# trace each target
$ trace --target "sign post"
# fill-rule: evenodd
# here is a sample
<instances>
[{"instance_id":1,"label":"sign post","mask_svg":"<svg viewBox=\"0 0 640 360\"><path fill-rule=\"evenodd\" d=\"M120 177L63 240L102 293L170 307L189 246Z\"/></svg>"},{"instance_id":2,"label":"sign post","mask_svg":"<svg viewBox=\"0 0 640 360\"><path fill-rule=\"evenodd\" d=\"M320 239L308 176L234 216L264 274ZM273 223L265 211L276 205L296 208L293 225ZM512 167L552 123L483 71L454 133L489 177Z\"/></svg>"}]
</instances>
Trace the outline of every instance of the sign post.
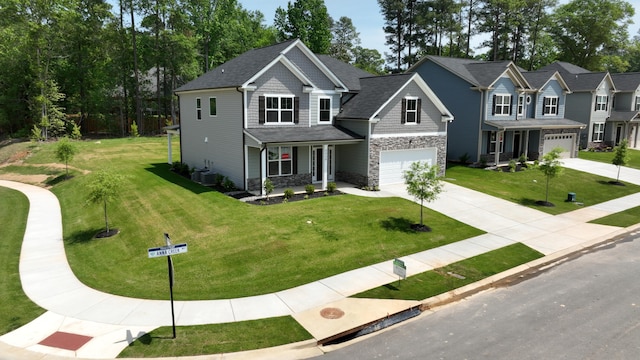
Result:
<instances>
[{"instance_id":1,"label":"sign post","mask_svg":"<svg viewBox=\"0 0 640 360\"><path fill-rule=\"evenodd\" d=\"M148 257L151 258L166 256L167 257L168 271L170 295L171 311L172 322L173 338L176 339L176 331L174 307L173 293L174 275L173 263L170 255L185 253L189 250L186 243L173 245L172 246L170 236L166 233L164 235L166 243L166 246L148 249Z\"/></svg>"},{"instance_id":2,"label":"sign post","mask_svg":"<svg viewBox=\"0 0 640 360\"><path fill-rule=\"evenodd\" d=\"M401 279L405 279L406 277L406 267L405 262L399 259L394 259L393 264L393 270L394 274L398 275L399 279L398 284L399 284Z\"/></svg>"}]
</instances>

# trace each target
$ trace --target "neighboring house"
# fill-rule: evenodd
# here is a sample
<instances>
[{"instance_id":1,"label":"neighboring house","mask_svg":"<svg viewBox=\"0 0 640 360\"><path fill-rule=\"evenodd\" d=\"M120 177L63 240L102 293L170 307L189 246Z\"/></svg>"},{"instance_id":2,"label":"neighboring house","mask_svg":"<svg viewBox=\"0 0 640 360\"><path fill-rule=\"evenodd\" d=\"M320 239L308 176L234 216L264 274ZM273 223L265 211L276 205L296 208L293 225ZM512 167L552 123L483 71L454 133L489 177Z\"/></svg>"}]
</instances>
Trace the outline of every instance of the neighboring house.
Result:
<instances>
[{"instance_id":1,"label":"neighboring house","mask_svg":"<svg viewBox=\"0 0 640 360\"><path fill-rule=\"evenodd\" d=\"M540 69L542 71L556 71L560 73L572 91L567 97L565 112L567 117L585 124L586 128L581 134L579 143L581 149L610 145L615 138L610 126L606 126L611 114L613 96L616 91L616 87L611 76L608 72L592 72L572 64L564 62L555 62Z\"/></svg>"},{"instance_id":2,"label":"neighboring house","mask_svg":"<svg viewBox=\"0 0 640 360\"><path fill-rule=\"evenodd\" d=\"M313 54L299 39L248 51L175 90L180 99L181 161L192 167L207 168L232 180L238 188L262 193L264 181L269 178L277 188L316 184L325 189L329 181L344 181L359 185L376 186L402 181L402 173L416 159L440 165L443 172L445 166L447 123L454 118L418 75L375 76L329 57Z\"/></svg>"},{"instance_id":3,"label":"neighboring house","mask_svg":"<svg viewBox=\"0 0 640 360\"><path fill-rule=\"evenodd\" d=\"M547 152L558 146L565 149L564 157L577 157L577 141L579 132L584 125L566 118L564 106L569 88L558 72L525 72L510 61L491 62L468 59L462 59L434 56L426 56L408 70L419 74L442 102L456 115L456 121L448 128L448 158L452 160L469 160L477 162L497 163L519 157L523 155L529 159L537 159Z\"/></svg>"},{"instance_id":4,"label":"neighboring house","mask_svg":"<svg viewBox=\"0 0 640 360\"><path fill-rule=\"evenodd\" d=\"M610 145L618 145L621 140L626 138L630 148L640 149L640 136L639 132L640 116L640 72L634 72L628 73L611 74L612 78L617 90L614 96L613 109L609 118L606 123L605 134L609 131L613 137L613 141Z\"/></svg>"}]
</instances>

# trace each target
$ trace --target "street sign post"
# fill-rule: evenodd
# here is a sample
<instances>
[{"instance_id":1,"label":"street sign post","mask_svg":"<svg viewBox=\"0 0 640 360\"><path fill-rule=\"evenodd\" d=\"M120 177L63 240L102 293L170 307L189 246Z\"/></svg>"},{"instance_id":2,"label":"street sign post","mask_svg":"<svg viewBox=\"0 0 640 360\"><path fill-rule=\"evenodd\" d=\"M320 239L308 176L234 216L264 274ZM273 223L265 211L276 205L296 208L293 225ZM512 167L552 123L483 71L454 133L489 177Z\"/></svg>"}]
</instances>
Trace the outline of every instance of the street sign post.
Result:
<instances>
[{"instance_id":1,"label":"street sign post","mask_svg":"<svg viewBox=\"0 0 640 360\"><path fill-rule=\"evenodd\" d=\"M148 257L153 258L165 256L167 257L168 268L169 284L170 294L171 310L173 334L173 338L176 339L176 331L174 307L173 293L174 275L173 263L170 255L175 255L185 253L189 250L186 243L172 245L169 235L164 233L166 246L151 248L148 249Z\"/></svg>"},{"instance_id":2,"label":"street sign post","mask_svg":"<svg viewBox=\"0 0 640 360\"><path fill-rule=\"evenodd\" d=\"M399 276L399 281L400 283L400 279L405 279L406 277L406 267L405 262L399 259L394 259L393 264L393 273Z\"/></svg>"}]
</instances>

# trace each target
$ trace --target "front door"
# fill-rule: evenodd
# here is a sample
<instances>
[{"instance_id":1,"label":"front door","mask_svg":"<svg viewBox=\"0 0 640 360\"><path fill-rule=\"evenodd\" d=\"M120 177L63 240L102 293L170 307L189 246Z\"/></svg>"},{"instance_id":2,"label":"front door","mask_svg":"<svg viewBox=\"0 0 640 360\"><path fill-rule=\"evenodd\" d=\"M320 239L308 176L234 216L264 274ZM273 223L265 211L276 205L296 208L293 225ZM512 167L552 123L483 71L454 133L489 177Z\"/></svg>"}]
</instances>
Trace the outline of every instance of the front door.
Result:
<instances>
[{"instance_id":1,"label":"front door","mask_svg":"<svg viewBox=\"0 0 640 360\"><path fill-rule=\"evenodd\" d=\"M322 182L322 178L324 169L324 162L323 149L320 145L319 147L313 147L312 154L313 152L312 161L312 182ZM334 181L334 146L328 146L327 171L328 178L327 181Z\"/></svg>"},{"instance_id":2,"label":"front door","mask_svg":"<svg viewBox=\"0 0 640 360\"><path fill-rule=\"evenodd\" d=\"M615 138L615 143L614 145L618 146L621 140L623 127L622 125L617 125L616 129Z\"/></svg>"},{"instance_id":3,"label":"front door","mask_svg":"<svg viewBox=\"0 0 640 360\"><path fill-rule=\"evenodd\" d=\"M516 131L515 133L514 131L513 142L513 153L512 158L518 158L521 154L521 133L520 131Z\"/></svg>"}]
</instances>

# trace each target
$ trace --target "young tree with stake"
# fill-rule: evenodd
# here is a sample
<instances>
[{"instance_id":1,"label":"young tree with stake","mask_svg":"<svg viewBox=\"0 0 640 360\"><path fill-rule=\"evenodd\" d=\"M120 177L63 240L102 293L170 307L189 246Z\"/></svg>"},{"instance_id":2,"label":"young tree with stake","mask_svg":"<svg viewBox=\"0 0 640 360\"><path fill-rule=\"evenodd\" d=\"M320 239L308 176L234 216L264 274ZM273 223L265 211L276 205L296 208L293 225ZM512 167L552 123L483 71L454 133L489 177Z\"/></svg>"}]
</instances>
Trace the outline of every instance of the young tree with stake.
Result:
<instances>
[{"instance_id":1,"label":"young tree with stake","mask_svg":"<svg viewBox=\"0 0 640 360\"><path fill-rule=\"evenodd\" d=\"M404 172L403 178L407 187L407 192L418 200L420 200L420 223L417 229L425 231L429 228L424 226L423 219L423 205L425 201L430 202L436 199L439 193L441 193L443 189L443 185L438 175L438 166L431 166L425 162L418 161L411 164L410 169Z\"/></svg>"}]
</instances>

